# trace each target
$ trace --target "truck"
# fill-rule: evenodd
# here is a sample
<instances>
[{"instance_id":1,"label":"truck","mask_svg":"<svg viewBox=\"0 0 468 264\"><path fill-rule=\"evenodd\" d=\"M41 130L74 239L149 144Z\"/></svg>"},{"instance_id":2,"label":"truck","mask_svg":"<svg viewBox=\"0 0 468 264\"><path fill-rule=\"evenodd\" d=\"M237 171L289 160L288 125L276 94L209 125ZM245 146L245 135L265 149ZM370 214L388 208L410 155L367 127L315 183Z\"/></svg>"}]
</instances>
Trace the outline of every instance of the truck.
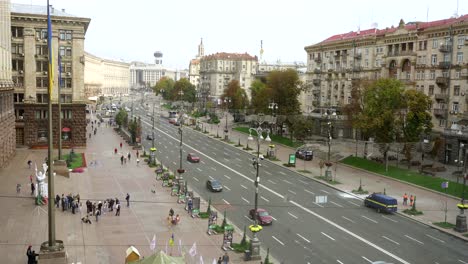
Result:
<instances>
[{"instance_id":1,"label":"truck","mask_svg":"<svg viewBox=\"0 0 468 264\"><path fill-rule=\"evenodd\" d=\"M364 201L364 205L367 207L373 208L377 210L377 212L393 213L397 211L397 201L395 198L379 193L373 193L366 197Z\"/></svg>"}]
</instances>

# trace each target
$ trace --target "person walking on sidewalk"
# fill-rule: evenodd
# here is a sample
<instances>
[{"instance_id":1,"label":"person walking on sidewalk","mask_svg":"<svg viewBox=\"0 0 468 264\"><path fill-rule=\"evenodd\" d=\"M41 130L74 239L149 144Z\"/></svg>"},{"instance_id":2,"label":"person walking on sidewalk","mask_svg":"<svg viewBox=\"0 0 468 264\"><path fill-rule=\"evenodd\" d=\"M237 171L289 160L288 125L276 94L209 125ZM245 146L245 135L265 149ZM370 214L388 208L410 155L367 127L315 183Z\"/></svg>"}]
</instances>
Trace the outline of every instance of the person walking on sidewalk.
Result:
<instances>
[{"instance_id":1,"label":"person walking on sidewalk","mask_svg":"<svg viewBox=\"0 0 468 264\"><path fill-rule=\"evenodd\" d=\"M120 216L120 205L118 202L116 205L116 212L115 216Z\"/></svg>"},{"instance_id":2,"label":"person walking on sidewalk","mask_svg":"<svg viewBox=\"0 0 468 264\"><path fill-rule=\"evenodd\" d=\"M101 211L99 209L95 211L97 212L95 214L96 220L97 223L100 215L101 215Z\"/></svg>"},{"instance_id":3,"label":"person walking on sidewalk","mask_svg":"<svg viewBox=\"0 0 468 264\"><path fill-rule=\"evenodd\" d=\"M410 195L410 206L414 206L413 205L414 198L413 195Z\"/></svg>"},{"instance_id":4,"label":"person walking on sidewalk","mask_svg":"<svg viewBox=\"0 0 468 264\"><path fill-rule=\"evenodd\" d=\"M27 163L29 169L31 169L32 163L32 161L30 160L28 160Z\"/></svg>"},{"instance_id":5,"label":"person walking on sidewalk","mask_svg":"<svg viewBox=\"0 0 468 264\"><path fill-rule=\"evenodd\" d=\"M114 148L114 154L117 154L117 148Z\"/></svg>"},{"instance_id":6,"label":"person walking on sidewalk","mask_svg":"<svg viewBox=\"0 0 468 264\"><path fill-rule=\"evenodd\" d=\"M16 187L16 190L17 194L20 194L21 188L21 184L18 183Z\"/></svg>"},{"instance_id":7,"label":"person walking on sidewalk","mask_svg":"<svg viewBox=\"0 0 468 264\"><path fill-rule=\"evenodd\" d=\"M122 142L120 142L120 148L121 150L123 145Z\"/></svg>"},{"instance_id":8,"label":"person walking on sidewalk","mask_svg":"<svg viewBox=\"0 0 468 264\"><path fill-rule=\"evenodd\" d=\"M222 258L223 263L222 261L223 264L228 264L229 262L229 257L227 251L223 257Z\"/></svg>"},{"instance_id":9,"label":"person walking on sidewalk","mask_svg":"<svg viewBox=\"0 0 468 264\"><path fill-rule=\"evenodd\" d=\"M129 193L127 193L126 198L125 198L127 202L127 207L129 207L129 203L130 197Z\"/></svg>"},{"instance_id":10,"label":"person walking on sidewalk","mask_svg":"<svg viewBox=\"0 0 468 264\"><path fill-rule=\"evenodd\" d=\"M122 155L120 159L121 161L121 165L123 165L124 161L124 156Z\"/></svg>"},{"instance_id":11,"label":"person walking on sidewalk","mask_svg":"<svg viewBox=\"0 0 468 264\"><path fill-rule=\"evenodd\" d=\"M31 195L33 195L35 190L35 186L33 182L31 182Z\"/></svg>"},{"instance_id":12,"label":"person walking on sidewalk","mask_svg":"<svg viewBox=\"0 0 468 264\"><path fill-rule=\"evenodd\" d=\"M407 204L408 197L406 193L403 195L403 205L406 206Z\"/></svg>"},{"instance_id":13,"label":"person walking on sidewalk","mask_svg":"<svg viewBox=\"0 0 468 264\"><path fill-rule=\"evenodd\" d=\"M137 149L136 153L136 157L139 158L139 151Z\"/></svg>"},{"instance_id":14,"label":"person walking on sidewalk","mask_svg":"<svg viewBox=\"0 0 468 264\"><path fill-rule=\"evenodd\" d=\"M129 163L131 159L131 154L129 151L127 156L128 158Z\"/></svg>"}]
</instances>

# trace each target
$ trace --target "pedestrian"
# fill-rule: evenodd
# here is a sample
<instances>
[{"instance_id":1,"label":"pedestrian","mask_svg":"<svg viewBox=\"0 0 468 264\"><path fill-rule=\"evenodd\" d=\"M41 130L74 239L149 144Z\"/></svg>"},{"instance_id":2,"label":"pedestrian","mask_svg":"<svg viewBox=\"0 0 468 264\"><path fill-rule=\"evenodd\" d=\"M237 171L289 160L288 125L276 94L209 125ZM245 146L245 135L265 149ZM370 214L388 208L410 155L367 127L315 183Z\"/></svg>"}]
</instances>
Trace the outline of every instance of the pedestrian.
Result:
<instances>
[{"instance_id":1,"label":"pedestrian","mask_svg":"<svg viewBox=\"0 0 468 264\"><path fill-rule=\"evenodd\" d=\"M222 261L223 264L228 264L229 262L229 257L227 251L223 257L222 258L223 263Z\"/></svg>"},{"instance_id":2,"label":"pedestrian","mask_svg":"<svg viewBox=\"0 0 468 264\"><path fill-rule=\"evenodd\" d=\"M122 149L122 142L120 142L120 149Z\"/></svg>"},{"instance_id":3,"label":"pedestrian","mask_svg":"<svg viewBox=\"0 0 468 264\"><path fill-rule=\"evenodd\" d=\"M100 210L98 210L100 209L96 210L95 216L96 218L96 222L98 222L99 217L101 214Z\"/></svg>"},{"instance_id":4,"label":"pedestrian","mask_svg":"<svg viewBox=\"0 0 468 264\"><path fill-rule=\"evenodd\" d=\"M55 204L56 208L59 208L60 202L60 196L57 194L55 198Z\"/></svg>"},{"instance_id":5,"label":"pedestrian","mask_svg":"<svg viewBox=\"0 0 468 264\"><path fill-rule=\"evenodd\" d=\"M174 214L174 210L171 208L170 207L169 216L171 217L171 219Z\"/></svg>"},{"instance_id":6,"label":"pedestrian","mask_svg":"<svg viewBox=\"0 0 468 264\"><path fill-rule=\"evenodd\" d=\"M31 183L33 182L33 178L32 173L29 178Z\"/></svg>"},{"instance_id":7,"label":"pedestrian","mask_svg":"<svg viewBox=\"0 0 468 264\"><path fill-rule=\"evenodd\" d=\"M83 223L87 223L92 224L92 223L89 219L88 213L87 215L86 213L85 217L81 218L81 219Z\"/></svg>"},{"instance_id":8,"label":"pedestrian","mask_svg":"<svg viewBox=\"0 0 468 264\"><path fill-rule=\"evenodd\" d=\"M116 204L116 212L115 216L120 216L120 204Z\"/></svg>"},{"instance_id":9,"label":"pedestrian","mask_svg":"<svg viewBox=\"0 0 468 264\"><path fill-rule=\"evenodd\" d=\"M77 204L75 200L73 200L71 204L72 212L72 214L75 214L75 209L77 208Z\"/></svg>"},{"instance_id":10,"label":"pedestrian","mask_svg":"<svg viewBox=\"0 0 468 264\"><path fill-rule=\"evenodd\" d=\"M99 201L97 207L100 212L102 212L102 205L103 207L102 201Z\"/></svg>"},{"instance_id":11,"label":"pedestrian","mask_svg":"<svg viewBox=\"0 0 468 264\"><path fill-rule=\"evenodd\" d=\"M222 257L219 257L218 262L217 260L217 264L222 264Z\"/></svg>"},{"instance_id":12,"label":"pedestrian","mask_svg":"<svg viewBox=\"0 0 468 264\"><path fill-rule=\"evenodd\" d=\"M65 199L64 194L62 194L61 201L62 211L65 211L66 207L66 197Z\"/></svg>"},{"instance_id":13,"label":"pedestrian","mask_svg":"<svg viewBox=\"0 0 468 264\"><path fill-rule=\"evenodd\" d=\"M413 206L414 199L413 195L410 195L410 206Z\"/></svg>"},{"instance_id":14,"label":"pedestrian","mask_svg":"<svg viewBox=\"0 0 468 264\"><path fill-rule=\"evenodd\" d=\"M114 149L114 154L117 154L117 148Z\"/></svg>"},{"instance_id":15,"label":"pedestrian","mask_svg":"<svg viewBox=\"0 0 468 264\"><path fill-rule=\"evenodd\" d=\"M76 196L77 202L79 205L80 201L80 197L79 192Z\"/></svg>"},{"instance_id":16,"label":"pedestrian","mask_svg":"<svg viewBox=\"0 0 468 264\"><path fill-rule=\"evenodd\" d=\"M30 160L28 160L27 163L29 169L31 169L32 163L32 161Z\"/></svg>"},{"instance_id":17,"label":"pedestrian","mask_svg":"<svg viewBox=\"0 0 468 264\"><path fill-rule=\"evenodd\" d=\"M95 215L96 209L96 203L94 203L96 202L92 203L92 215Z\"/></svg>"},{"instance_id":18,"label":"pedestrian","mask_svg":"<svg viewBox=\"0 0 468 264\"><path fill-rule=\"evenodd\" d=\"M136 161L137 162L137 166L139 166L139 163L140 161L138 157Z\"/></svg>"},{"instance_id":19,"label":"pedestrian","mask_svg":"<svg viewBox=\"0 0 468 264\"><path fill-rule=\"evenodd\" d=\"M35 191L35 187L34 183L31 182L31 195L33 195Z\"/></svg>"},{"instance_id":20,"label":"pedestrian","mask_svg":"<svg viewBox=\"0 0 468 264\"><path fill-rule=\"evenodd\" d=\"M127 193L126 198L125 198L127 202L127 207L129 207L129 203L130 197L129 193Z\"/></svg>"},{"instance_id":21,"label":"pedestrian","mask_svg":"<svg viewBox=\"0 0 468 264\"><path fill-rule=\"evenodd\" d=\"M126 166L127 159L125 156L123 161Z\"/></svg>"},{"instance_id":22,"label":"pedestrian","mask_svg":"<svg viewBox=\"0 0 468 264\"><path fill-rule=\"evenodd\" d=\"M16 190L17 194L20 194L21 188L21 184L18 183L16 187Z\"/></svg>"},{"instance_id":23,"label":"pedestrian","mask_svg":"<svg viewBox=\"0 0 468 264\"><path fill-rule=\"evenodd\" d=\"M139 158L139 151L137 149L136 153L136 157Z\"/></svg>"},{"instance_id":24,"label":"pedestrian","mask_svg":"<svg viewBox=\"0 0 468 264\"><path fill-rule=\"evenodd\" d=\"M108 205L109 207L108 203L108 199L107 198L104 202L103 207L103 214L105 215L108 210Z\"/></svg>"},{"instance_id":25,"label":"pedestrian","mask_svg":"<svg viewBox=\"0 0 468 264\"><path fill-rule=\"evenodd\" d=\"M124 156L122 155L120 159L121 161L121 165L123 165L124 161Z\"/></svg>"},{"instance_id":26,"label":"pedestrian","mask_svg":"<svg viewBox=\"0 0 468 264\"><path fill-rule=\"evenodd\" d=\"M407 204L408 197L406 193L403 195L403 205L406 206Z\"/></svg>"},{"instance_id":27,"label":"pedestrian","mask_svg":"<svg viewBox=\"0 0 468 264\"><path fill-rule=\"evenodd\" d=\"M131 155L129 151L127 156L128 158L129 163L131 159Z\"/></svg>"},{"instance_id":28,"label":"pedestrian","mask_svg":"<svg viewBox=\"0 0 468 264\"><path fill-rule=\"evenodd\" d=\"M190 215L192 214L193 204L193 202L191 198L189 198L187 208L188 206L188 211Z\"/></svg>"}]
</instances>

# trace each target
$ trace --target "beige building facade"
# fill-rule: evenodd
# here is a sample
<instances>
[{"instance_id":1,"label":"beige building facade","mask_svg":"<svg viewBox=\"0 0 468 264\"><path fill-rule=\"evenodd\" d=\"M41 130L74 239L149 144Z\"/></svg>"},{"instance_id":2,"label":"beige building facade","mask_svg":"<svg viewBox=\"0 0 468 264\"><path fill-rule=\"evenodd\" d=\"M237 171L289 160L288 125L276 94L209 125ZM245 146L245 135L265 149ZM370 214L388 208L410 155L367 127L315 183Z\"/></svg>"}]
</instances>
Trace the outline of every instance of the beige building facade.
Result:
<instances>
[{"instance_id":1,"label":"beige building facade","mask_svg":"<svg viewBox=\"0 0 468 264\"><path fill-rule=\"evenodd\" d=\"M107 96L128 95L130 91L130 64L128 63L104 59L98 57L89 53L85 52L85 74L84 72L85 80L85 93L87 97L97 96L102 95Z\"/></svg>"},{"instance_id":2,"label":"beige building facade","mask_svg":"<svg viewBox=\"0 0 468 264\"><path fill-rule=\"evenodd\" d=\"M43 6L11 4L11 36L12 58L12 77L15 84L14 97L16 125L16 144L34 147L47 145L48 132L47 127L48 112L47 108L48 98L48 63L49 57L47 39L47 7ZM52 7L50 11L52 19L52 44L55 71L52 97L53 109L53 141L56 146L58 142L58 117L62 117L63 147L86 146L86 118L85 114L86 100L84 90L84 37L91 19L77 17ZM60 98L58 98L59 77L58 70L58 56L61 56L62 77ZM58 114L57 105L59 99L62 104L62 112Z\"/></svg>"},{"instance_id":3,"label":"beige building facade","mask_svg":"<svg viewBox=\"0 0 468 264\"><path fill-rule=\"evenodd\" d=\"M188 74L188 78L191 84L195 86L197 90L199 90L200 80L200 60L204 55L204 50L203 39L201 39L200 43L198 46L198 52L195 58L190 61Z\"/></svg>"},{"instance_id":4,"label":"beige building facade","mask_svg":"<svg viewBox=\"0 0 468 264\"><path fill-rule=\"evenodd\" d=\"M0 1L0 168L6 166L11 158L15 153L16 144L15 135L15 123L13 97L14 85L12 81L11 68L12 64L11 57L11 46L10 5L11 5L9 0Z\"/></svg>"},{"instance_id":5,"label":"beige building facade","mask_svg":"<svg viewBox=\"0 0 468 264\"><path fill-rule=\"evenodd\" d=\"M245 90L248 97L251 98L251 94L250 90L251 84L255 78L255 75L257 71L258 58L256 56L252 56L246 53L241 54L239 53L226 53L222 52L204 56L200 60L200 91L203 95L208 97L212 100L216 100L220 98L224 91L232 80L238 80L241 88Z\"/></svg>"},{"instance_id":6,"label":"beige building facade","mask_svg":"<svg viewBox=\"0 0 468 264\"><path fill-rule=\"evenodd\" d=\"M308 96L312 99L308 103L310 107L316 110L322 108L340 108L350 102L352 87L362 80L374 80L380 78L395 78L401 80L405 85L407 89L415 89L423 92L433 100L431 111L433 115L434 130L441 132L468 118L468 14L460 17L436 21L407 23L401 20L398 26L384 29L372 29L335 35L319 43L304 48L307 53L307 83L310 88Z\"/></svg>"}]
</instances>

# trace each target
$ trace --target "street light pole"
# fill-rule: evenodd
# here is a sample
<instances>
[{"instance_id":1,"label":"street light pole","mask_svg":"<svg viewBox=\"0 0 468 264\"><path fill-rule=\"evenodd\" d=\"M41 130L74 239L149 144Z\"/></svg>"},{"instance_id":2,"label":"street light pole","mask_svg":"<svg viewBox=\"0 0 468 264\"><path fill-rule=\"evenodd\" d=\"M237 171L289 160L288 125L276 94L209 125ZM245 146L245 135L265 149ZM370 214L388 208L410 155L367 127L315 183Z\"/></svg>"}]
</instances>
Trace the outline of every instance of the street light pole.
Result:
<instances>
[{"instance_id":1,"label":"street light pole","mask_svg":"<svg viewBox=\"0 0 468 264\"><path fill-rule=\"evenodd\" d=\"M463 149L463 155L464 153L463 162L464 167L463 170L463 185L461 202L456 206L460 209L460 213L456 218L456 223L455 230L458 232L462 233L468 231L467 226L466 215L464 215L464 209L468 209L468 205L465 205L465 190L467 174L467 160L466 160L468 155L467 150L465 145L461 143L460 145L460 149Z\"/></svg>"},{"instance_id":2,"label":"street light pole","mask_svg":"<svg viewBox=\"0 0 468 264\"><path fill-rule=\"evenodd\" d=\"M225 97L224 100L224 102L226 106L225 116L226 120L224 134L225 132L225 141L228 141L228 117L229 105L231 102L231 98L229 97Z\"/></svg>"}]
</instances>

